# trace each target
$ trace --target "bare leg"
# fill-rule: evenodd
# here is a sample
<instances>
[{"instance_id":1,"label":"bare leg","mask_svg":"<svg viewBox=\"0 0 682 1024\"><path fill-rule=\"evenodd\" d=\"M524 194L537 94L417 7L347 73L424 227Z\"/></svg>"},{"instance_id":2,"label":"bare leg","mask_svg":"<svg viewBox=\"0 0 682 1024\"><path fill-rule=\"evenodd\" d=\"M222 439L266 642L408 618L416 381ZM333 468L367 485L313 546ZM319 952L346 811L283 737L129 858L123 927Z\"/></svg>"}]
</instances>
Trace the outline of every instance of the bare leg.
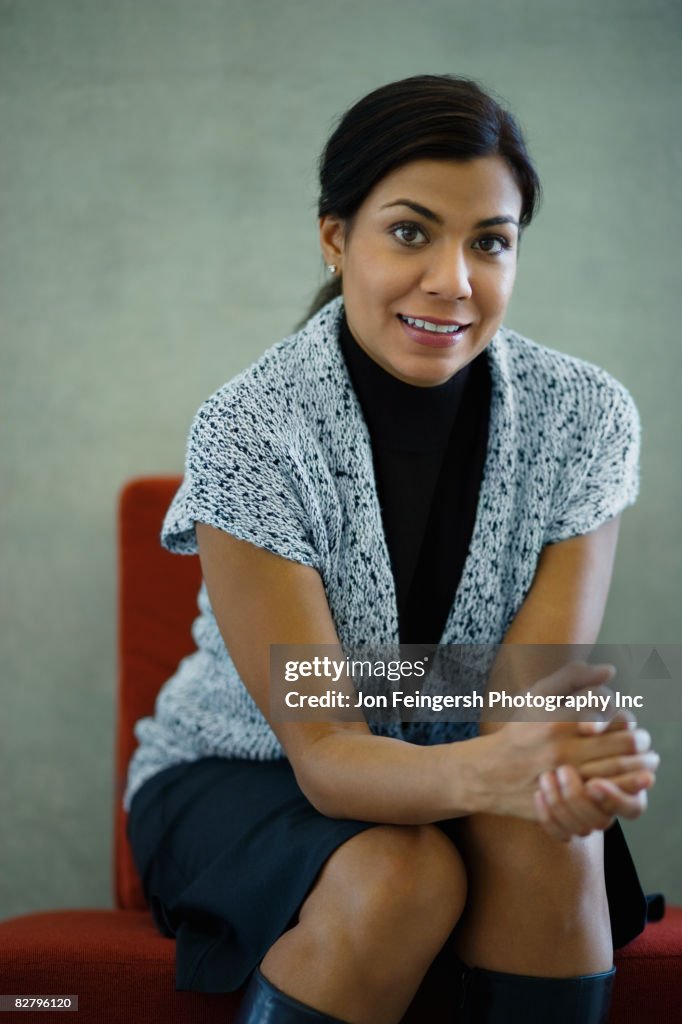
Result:
<instances>
[{"instance_id":1,"label":"bare leg","mask_svg":"<svg viewBox=\"0 0 682 1024\"><path fill-rule=\"evenodd\" d=\"M537 824L510 818L478 815L462 821L460 848L468 868L469 900L457 932L457 951L465 963L495 971L559 978L602 972L612 967L613 955L603 869L603 835L599 833L564 844L547 836Z\"/></svg>"},{"instance_id":2,"label":"bare leg","mask_svg":"<svg viewBox=\"0 0 682 1024\"><path fill-rule=\"evenodd\" d=\"M394 1024L401 1019L429 966L457 922L466 900L466 879L461 858L450 840L435 826L380 826L362 832L338 848L327 862L301 910L298 923L275 943L261 963L262 974L276 987L309 1006L353 1024Z\"/></svg>"}]
</instances>

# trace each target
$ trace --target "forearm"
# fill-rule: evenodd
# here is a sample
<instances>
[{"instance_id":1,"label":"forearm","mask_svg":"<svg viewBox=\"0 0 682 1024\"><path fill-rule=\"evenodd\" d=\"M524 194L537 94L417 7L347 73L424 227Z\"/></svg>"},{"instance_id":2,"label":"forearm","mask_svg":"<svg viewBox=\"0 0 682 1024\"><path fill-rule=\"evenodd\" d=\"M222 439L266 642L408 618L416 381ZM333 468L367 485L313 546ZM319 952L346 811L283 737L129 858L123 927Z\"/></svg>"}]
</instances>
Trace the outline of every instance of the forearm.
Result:
<instances>
[{"instance_id":1,"label":"forearm","mask_svg":"<svg viewBox=\"0 0 682 1024\"><path fill-rule=\"evenodd\" d=\"M320 812L328 816L395 824L422 824L470 814L487 809L491 796L485 789L481 768L488 756L493 737L484 737L455 743L421 746L396 739L339 730L321 738L311 746L302 762L296 768L297 779L307 797Z\"/></svg>"},{"instance_id":2,"label":"forearm","mask_svg":"<svg viewBox=\"0 0 682 1024\"><path fill-rule=\"evenodd\" d=\"M633 756L647 753L651 740L644 730L619 729L596 735L582 735L575 723L551 723L512 723L493 733L465 741L429 746L422 746L353 729L326 730L292 760L300 786L313 805L326 816L396 824L422 824L479 813L498 814L537 820L534 796L542 774L566 764L577 768L600 759L615 759L629 769L634 767ZM598 671L584 667L583 673Z\"/></svg>"}]
</instances>

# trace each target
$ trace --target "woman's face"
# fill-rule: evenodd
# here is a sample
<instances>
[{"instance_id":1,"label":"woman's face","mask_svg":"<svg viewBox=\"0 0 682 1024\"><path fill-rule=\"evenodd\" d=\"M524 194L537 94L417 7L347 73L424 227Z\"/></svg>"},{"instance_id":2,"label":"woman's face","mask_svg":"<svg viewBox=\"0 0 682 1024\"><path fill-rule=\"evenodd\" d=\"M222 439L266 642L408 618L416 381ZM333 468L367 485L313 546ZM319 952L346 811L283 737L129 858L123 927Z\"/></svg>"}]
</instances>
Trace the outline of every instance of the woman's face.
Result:
<instances>
[{"instance_id":1,"label":"woman's face","mask_svg":"<svg viewBox=\"0 0 682 1024\"><path fill-rule=\"evenodd\" d=\"M394 170L375 186L357 212L349 232L340 218L329 215L320 218L320 235L324 259L341 270L344 302L349 328L356 341L372 359L397 378L422 387L443 383L478 355L489 343L502 321L513 288L517 262L518 228L522 197L507 163L499 155L466 161L420 159Z\"/></svg>"}]
</instances>

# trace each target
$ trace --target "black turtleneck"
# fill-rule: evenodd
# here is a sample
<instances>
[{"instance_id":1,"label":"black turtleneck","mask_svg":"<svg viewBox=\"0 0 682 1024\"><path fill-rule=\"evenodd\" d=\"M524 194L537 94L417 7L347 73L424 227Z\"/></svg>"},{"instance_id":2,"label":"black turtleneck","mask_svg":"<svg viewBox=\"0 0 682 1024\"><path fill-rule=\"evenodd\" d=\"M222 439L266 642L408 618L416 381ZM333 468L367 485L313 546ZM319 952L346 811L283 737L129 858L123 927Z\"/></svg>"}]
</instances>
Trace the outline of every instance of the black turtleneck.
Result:
<instances>
[{"instance_id":1,"label":"black turtleneck","mask_svg":"<svg viewBox=\"0 0 682 1024\"><path fill-rule=\"evenodd\" d=\"M487 445L490 390L489 370L484 352L442 385L421 388L396 379L366 354L353 338L344 315L340 327L341 349L370 434L377 487L386 539L396 586L401 643L438 644L457 589L472 534Z\"/></svg>"}]
</instances>

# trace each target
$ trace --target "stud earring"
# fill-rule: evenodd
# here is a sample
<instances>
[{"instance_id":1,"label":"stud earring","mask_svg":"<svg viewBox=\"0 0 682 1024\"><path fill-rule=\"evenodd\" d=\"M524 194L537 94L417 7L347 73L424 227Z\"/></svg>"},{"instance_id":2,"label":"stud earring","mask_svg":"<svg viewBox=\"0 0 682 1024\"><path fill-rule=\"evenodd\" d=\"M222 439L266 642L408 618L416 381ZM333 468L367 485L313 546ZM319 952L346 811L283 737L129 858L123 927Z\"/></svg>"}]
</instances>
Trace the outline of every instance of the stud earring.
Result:
<instances>
[{"instance_id":1,"label":"stud earring","mask_svg":"<svg viewBox=\"0 0 682 1024\"><path fill-rule=\"evenodd\" d=\"M336 265L328 265L327 268L328 272L332 275L336 275L337 269Z\"/></svg>"}]
</instances>

